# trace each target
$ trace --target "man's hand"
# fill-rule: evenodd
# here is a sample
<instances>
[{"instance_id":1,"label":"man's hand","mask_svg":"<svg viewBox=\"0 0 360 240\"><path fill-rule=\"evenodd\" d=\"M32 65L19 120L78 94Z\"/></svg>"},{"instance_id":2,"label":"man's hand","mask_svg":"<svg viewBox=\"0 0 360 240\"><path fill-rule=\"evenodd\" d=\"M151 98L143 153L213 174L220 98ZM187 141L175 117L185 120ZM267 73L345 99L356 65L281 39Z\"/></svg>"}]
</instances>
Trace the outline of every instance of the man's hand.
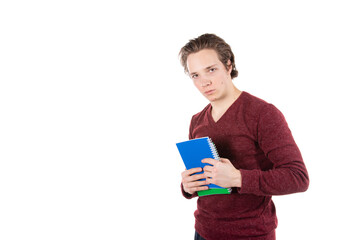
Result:
<instances>
[{"instance_id":1,"label":"man's hand","mask_svg":"<svg viewBox=\"0 0 360 240\"><path fill-rule=\"evenodd\" d=\"M214 166L205 166L204 169L204 174L206 178L206 184L208 184L212 183L225 188L234 187L241 187L242 183L241 174L239 170L235 168L232 164L229 159L222 158L218 161L210 158L207 158L202 160L203 163L208 163Z\"/></svg>"},{"instance_id":2,"label":"man's hand","mask_svg":"<svg viewBox=\"0 0 360 240\"><path fill-rule=\"evenodd\" d=\"M208 188L207 186L203 186L201 185L206 185L205 180L203 181L197 181L200 179L205 179L205 178L204 174L195 174L193 173L198 173L203 171L202 168L193 168L182 172L182 182L185 193L186 192L190 194L192 194L198 191L205 190L209 189Z\"/></svg>"}]
</instances>

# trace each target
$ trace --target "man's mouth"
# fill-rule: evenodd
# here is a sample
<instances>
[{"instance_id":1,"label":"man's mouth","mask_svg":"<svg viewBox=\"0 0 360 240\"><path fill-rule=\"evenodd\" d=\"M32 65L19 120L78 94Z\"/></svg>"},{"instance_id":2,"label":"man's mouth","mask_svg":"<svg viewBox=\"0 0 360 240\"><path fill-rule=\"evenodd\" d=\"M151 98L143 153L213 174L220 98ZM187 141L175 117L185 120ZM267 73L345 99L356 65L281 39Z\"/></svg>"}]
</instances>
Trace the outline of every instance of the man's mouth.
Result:
<instances>
[{"instance_id":1,"label":"man's mouth","mask_svg":"<svg viewBox=\"0 0 360 240\"><path fill-rule=\"evenodd\" d=\"M209 90L205 92L206 95L210 95L216 91L214 90Z\"/></svg>"}]
</instances>

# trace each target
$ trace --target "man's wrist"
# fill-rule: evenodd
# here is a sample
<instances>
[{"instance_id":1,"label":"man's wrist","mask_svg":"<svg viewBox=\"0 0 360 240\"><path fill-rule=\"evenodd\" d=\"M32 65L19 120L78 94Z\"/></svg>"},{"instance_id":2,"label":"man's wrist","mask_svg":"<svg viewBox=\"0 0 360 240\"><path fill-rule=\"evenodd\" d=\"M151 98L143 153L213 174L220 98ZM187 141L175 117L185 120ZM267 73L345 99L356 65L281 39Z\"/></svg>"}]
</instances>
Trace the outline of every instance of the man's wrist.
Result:
<instances>
[{"instance_id":1,"label":"man's wrist","mask_svg":"<svg viewBox=\"0 0 360 240\"><path fill-rule=\"evenodd\" d=\"M242 185L242 178L240 170L236 170L234 176L234 180L233 187L239 187L239 189Z\"/></svg>"}]
</instances>

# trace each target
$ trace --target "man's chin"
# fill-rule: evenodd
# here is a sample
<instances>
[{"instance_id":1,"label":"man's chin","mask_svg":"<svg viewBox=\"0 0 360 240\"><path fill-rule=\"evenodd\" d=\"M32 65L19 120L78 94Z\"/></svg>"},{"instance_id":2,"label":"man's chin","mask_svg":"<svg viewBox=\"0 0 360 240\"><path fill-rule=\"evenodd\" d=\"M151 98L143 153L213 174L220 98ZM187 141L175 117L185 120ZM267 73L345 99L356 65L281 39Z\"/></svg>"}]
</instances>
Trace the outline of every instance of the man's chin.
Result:
<instances>
[{"instance_id":1,"label":"man's chin","mask_svg":"<svg viewBox=\"0 0 360 240\"><path fill-rule=\"evenodd\" d=\"M206 97L209 101L211 103L216 102L218 100L215 96L213 97Z\"/></svg>"}]
</instances>

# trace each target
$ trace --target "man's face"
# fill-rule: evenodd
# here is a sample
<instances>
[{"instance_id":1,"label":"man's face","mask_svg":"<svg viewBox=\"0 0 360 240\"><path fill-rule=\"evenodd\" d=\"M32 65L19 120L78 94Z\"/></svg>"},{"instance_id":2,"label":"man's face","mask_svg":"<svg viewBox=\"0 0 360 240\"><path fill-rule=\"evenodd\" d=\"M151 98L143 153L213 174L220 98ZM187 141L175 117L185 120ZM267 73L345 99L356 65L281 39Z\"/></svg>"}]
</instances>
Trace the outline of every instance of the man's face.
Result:
<instances>
[{"instance_id":1,"label":"man's face","mask_svg":"<svg viewBox=\"0 0 360 240\"><path fill-rule=\"evenodd\" d=\"M190 77L193 81L198 90L211 102L219 100L225 97L232 81L230 73L231 73L231 66L228 71L223 64L218 58L216 51L211 49L205 49L196 53L190 54L187 59L187 66L189 73Z\"/></svg>"}]
</instances>

